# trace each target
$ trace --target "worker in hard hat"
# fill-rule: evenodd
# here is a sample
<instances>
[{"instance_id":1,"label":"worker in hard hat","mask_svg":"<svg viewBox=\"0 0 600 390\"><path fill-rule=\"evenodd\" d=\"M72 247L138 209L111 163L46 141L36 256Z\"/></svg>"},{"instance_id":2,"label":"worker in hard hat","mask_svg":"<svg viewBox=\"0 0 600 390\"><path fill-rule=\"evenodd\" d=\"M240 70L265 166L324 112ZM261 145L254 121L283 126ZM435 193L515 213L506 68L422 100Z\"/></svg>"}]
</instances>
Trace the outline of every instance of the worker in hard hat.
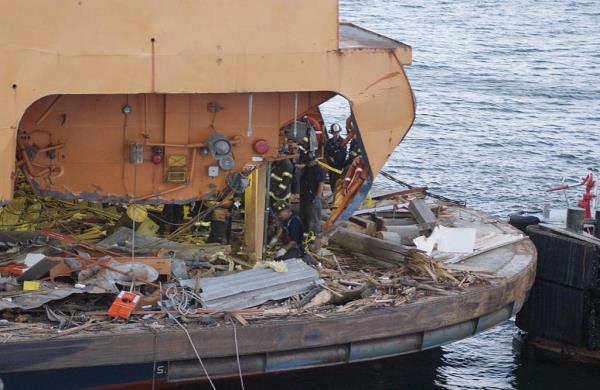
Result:
<instances>
[{"instance_id":1,"label":"worker in hard hat","mask_svg":"<svg viewBox=\"0 0 600 390\"><path fill-rule=\"evenodd\" d=\"M303 258L304 254L304 247L303 243L304 233L304 226L302 221L292 210L288 203L278 203L273 207L282 225L282 232L279 238L280 249L275 254L275 260L285 260L293 258Z\"/></svg>"},{"instance_id":2,"label":"worker in hard hat","mask_svg":"<svg viewBox=\"0 0 600 390\"><path fill-rule=\"evenodd\" d=\"M325 157L328 165L336 169L341 170L344 168L346 161L346 146L344 139L341 135L342 128L339 124L335 123L331 125L329 133L332 135L327 141L325 148ZM329 181L332 193L335 193L336 184L341 174L329 169Z\"/></svg>"}]
</instances>

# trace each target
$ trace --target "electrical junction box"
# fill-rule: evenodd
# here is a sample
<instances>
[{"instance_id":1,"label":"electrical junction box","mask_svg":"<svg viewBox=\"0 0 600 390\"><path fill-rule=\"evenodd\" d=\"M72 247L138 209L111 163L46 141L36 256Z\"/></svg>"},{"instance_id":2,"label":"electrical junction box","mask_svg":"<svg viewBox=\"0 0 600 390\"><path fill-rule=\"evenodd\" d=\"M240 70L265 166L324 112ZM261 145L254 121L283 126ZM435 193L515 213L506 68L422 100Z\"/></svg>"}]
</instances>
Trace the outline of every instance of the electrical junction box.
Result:
<instances>
[{"instance_id":1,"label":"electrical junction box","mask_svg":"<svg viewBox=\"0 0 600 390\"><path fill-rule=\"evenodd\" d=\"M129 144L129 163L132 164L142 164L143 162L143 144L133 142Z\"/></svg>"},{"instance_id":2,"label":"electrical junction box","mask_svg":"<svg viewBox=\"0 0 600 390\"><path fill-rule=\"evenodd\" d=\"M208 176L213 178L218 176L219 174L219 166L214 165L212 166L208 166Z\"/></svg>"}]
</instances>

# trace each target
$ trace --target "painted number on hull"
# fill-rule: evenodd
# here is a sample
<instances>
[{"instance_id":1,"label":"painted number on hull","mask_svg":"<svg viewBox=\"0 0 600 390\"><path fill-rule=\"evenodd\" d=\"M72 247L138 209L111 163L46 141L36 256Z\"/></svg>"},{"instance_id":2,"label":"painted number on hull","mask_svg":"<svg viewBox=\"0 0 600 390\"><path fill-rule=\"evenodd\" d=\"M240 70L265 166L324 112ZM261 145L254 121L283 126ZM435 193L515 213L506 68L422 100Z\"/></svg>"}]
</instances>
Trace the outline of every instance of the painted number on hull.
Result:
<instances>
[{"instance_id":1,"label":"painted number on hull","mask_svg":"<svg viewBox=\"0 0 600 390\"><path fill-rule=\"evenodd\" d=\"M155 374L158 375L166 375L167 373L167 365L165 364L158 364L156 365Z\"/></svg>"}]
</instances>

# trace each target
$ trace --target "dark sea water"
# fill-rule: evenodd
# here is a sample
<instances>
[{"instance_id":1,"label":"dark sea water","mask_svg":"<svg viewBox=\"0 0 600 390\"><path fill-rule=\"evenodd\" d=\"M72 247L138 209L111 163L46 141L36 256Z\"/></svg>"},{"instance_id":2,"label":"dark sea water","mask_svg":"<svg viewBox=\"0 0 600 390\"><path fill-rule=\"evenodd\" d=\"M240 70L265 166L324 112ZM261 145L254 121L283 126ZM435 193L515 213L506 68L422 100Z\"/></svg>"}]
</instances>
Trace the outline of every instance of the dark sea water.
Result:
<instances>
[{"instance_id":1,"label":"dark sea water","mask_svg":"<svg viewBox=\"0 0 600 390\"><path fill-rule=\"evenodd\" d=\"M564 177L576 180L589 167L600 168L600 1L516 0L463 1L421 0L344 0L340 6L340 17L413 46L413 65L406 68L418 101L416 123L385 168L402 180L429 187L431 191L468 201L469 206L501 216L520 209L540 208L545 202L563 208L565 199L555 194L546 194L544 190ZM600 368L524 360L512 351L512 336L518 329L510 321L479 336L424 353L369 363L246 379L246 389L565 389L600 389ZM342 123L348 112L343 99L335 99L324 110L328 120ZM237 381L219 383L218 388L240 388ZM378 187L393 187L392 183L380 178L375 182ZM570 193L573 201L578 193Z\"/></svg>"},{"instance_id":2,"label":"dark sea water","mask_svg":"<svg viewBox=\"0 0 600 390\"><path fill-rule=\"evenodd\" d=\"M387 164L386 169L406 181L429 186L431 190L467 200L470 206L500 215L523 208L540 207L544 202L563 207L565 201L560 195L544 193L544 189L565 177L575 179L583 175L588 167L600 168L600 1L518 0L460 0L456 1L378 0L350 0L341 2L340 17L413 46L413 65L405 67L417 98L417 119L410 133ZM382 178L377 184L384 187L394 185Z\"/></svg>"}]
</instances>

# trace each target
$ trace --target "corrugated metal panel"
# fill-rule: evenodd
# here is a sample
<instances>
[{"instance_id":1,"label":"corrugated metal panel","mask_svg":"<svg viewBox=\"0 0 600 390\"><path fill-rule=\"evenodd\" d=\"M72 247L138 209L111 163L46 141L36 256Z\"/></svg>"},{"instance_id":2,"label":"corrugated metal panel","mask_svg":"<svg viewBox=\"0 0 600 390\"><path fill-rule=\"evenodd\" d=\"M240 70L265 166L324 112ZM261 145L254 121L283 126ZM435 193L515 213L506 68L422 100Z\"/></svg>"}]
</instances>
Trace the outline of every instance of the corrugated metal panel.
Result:
<instances>
[{"instance_id":1,"label":"corrugated metal panel","mask_svg":"<svg viewBox=\"0 0 600 390\"><path fill-rule=\"evenodd\" d=\"M307 291L320 282L319 275L317 271L299 259L291 259L285 261L287 272L276 272L271 269L253 269L225 276L204 278L200 281L202 291L200 295L203 306L209 309L229 310L246 308L256 306L271 300L283 299ZM181 283L185 285L185 280Z\"/></svg>"}]
</instances>

